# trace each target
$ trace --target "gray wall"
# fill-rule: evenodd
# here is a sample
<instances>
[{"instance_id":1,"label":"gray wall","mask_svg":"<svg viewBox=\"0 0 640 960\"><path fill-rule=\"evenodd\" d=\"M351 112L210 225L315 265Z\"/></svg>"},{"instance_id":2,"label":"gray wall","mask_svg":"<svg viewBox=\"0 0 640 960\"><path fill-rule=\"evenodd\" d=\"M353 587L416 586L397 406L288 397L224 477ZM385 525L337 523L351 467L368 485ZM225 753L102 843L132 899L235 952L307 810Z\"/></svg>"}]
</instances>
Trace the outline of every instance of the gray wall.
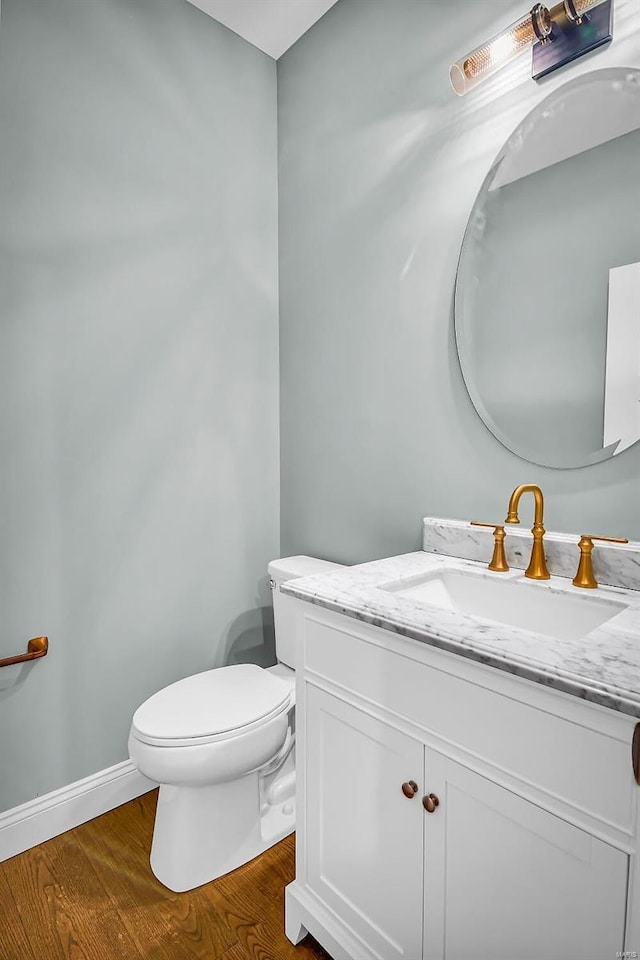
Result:
<instances>
[{"instance_id":1,"label":"gray wall","mask_svg":"<svg viewBox=\"0 0 640 960\"><path fill-rule=\"evenodd\" d=\"M2 0L0 79L0 657L23 651L30 635L49 634L50 655L31 667L0 670L0 809L8 808L127 758L126 741L132 711L150 693L176 679L227 660L271 658L274 650L261 648L267 606L266 563L279 552L276 78L275 62L182 0L46 0Z\"/></svg>"},{"instance_id":2,"label":"gray wall","mask_svg":"<svg viewBox=\"0 0 640 960\"><path fill-rule=\"evenodd\" d=\"M553 470L535 466L511 454L491 436L472 408L460 374L453 336L452 301L458 253L469 213L486 173L509 134L539 100L579 72L619 64L639 65L640 7L635 0L616 0L614 44L536 84L531 81L527 55L463 99L455 98L448 83L448 65L522 12L522 3L500 0L341 0L278 62L282 552L304 552L351 563L420 548L420 518L425 515L497 521L504 517L509 493L519 482L538 482L546 495L546 525L549 529L640 537L640 445L606 463L575 470Z\"/></svg>"}]
</instances>

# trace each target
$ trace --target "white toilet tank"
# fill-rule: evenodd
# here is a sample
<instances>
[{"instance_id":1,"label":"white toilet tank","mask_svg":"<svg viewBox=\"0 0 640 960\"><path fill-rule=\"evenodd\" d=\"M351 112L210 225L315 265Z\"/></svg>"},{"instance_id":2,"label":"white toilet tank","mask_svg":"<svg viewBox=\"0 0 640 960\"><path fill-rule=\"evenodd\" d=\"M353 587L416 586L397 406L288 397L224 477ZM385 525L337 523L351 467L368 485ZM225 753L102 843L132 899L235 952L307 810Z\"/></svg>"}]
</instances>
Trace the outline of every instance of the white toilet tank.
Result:
<instances>
[{"instance_id":1,"label":"white toilet tank","mask_svg":"<svg viewBox=\"0 0 640 960\"><path fill-rule=\"evenodd\" d=\"M273 598L276 654L278 661L294 669L295 667L296 649L295 634L296 626L299 621L294 614L293 605L293 598L281 594L280 589L281 584L291 579L325 573L343 568L344 565L305 556L295 556L272 561L268 565L268 571L271 583Z\"/></svg>"}]
</instances>

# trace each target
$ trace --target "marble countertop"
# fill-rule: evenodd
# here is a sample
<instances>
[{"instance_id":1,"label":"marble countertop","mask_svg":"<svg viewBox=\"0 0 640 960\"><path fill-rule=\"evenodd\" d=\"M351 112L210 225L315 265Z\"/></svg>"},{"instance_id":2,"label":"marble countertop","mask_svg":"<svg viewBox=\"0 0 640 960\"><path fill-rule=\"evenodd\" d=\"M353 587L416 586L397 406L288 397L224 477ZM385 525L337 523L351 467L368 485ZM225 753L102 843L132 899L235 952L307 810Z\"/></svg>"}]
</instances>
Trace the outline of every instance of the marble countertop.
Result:
<instances>
[{"instance_id":1,"label":"marble countertop","mask_svg":"<svg viewBox=\"0 0 640 960\"><path fill-rule=\"evenodd\" d=\"M431 605L384 589L384 585L397 579L411 577L448 567L494 576L524 579L522 570L512 570L507 574L494 574L487 570L486 564L471 560L452 558L425 552L416 552L286 582L280 589L285 593L396 633L565 692L635 717L640 717L640 591L611 587L600 587L588 595L617 601L628 605L618 615L579 639L561 639L463 615L452 609ZM525 581L536 589L569 592L582 597L586 592L573 586L569 579L554 576L547 582Z\"/></svg>"}]
</instances>

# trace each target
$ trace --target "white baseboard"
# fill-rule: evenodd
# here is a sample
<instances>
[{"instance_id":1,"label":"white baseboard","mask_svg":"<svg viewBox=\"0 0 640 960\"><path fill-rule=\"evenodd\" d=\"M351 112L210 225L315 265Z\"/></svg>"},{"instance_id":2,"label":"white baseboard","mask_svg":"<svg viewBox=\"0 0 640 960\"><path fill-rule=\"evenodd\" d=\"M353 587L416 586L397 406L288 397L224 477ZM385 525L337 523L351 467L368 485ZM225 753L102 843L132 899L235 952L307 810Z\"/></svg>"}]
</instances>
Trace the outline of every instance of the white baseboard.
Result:
<instances>
[{"instance_id":1,"label":"white baseboard","mask_svg":"<svg viewBox=\"0 0 640 960\"><path fill-rule=\"evenodd\" d=\"M157 785L143 776L131 761L127 760L62 788L0 814L0 862L8 859L106 812L155 788Z\"/></svg>"}]
</instances>

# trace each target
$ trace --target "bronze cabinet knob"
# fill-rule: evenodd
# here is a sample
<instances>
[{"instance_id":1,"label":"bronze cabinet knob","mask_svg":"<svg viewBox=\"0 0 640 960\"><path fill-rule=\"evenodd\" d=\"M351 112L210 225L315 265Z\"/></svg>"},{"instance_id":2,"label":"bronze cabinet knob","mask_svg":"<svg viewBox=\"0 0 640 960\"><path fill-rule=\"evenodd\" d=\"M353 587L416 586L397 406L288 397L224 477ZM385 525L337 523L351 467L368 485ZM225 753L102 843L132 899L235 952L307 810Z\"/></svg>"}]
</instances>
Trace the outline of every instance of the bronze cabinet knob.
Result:
<instances>
[{"instance_id":1,"label":"bronze cabinet knob","mask_svg":"<svg viewBox=\"0 0 640 960\"><path fill-rule=\"evenodd\" d=\"M418 786L415 781L411 780L403 783L401 788L404 796L410 799L414 797L418 791Z\"/></svg>"},{"instance_id":2,"label":"bronze cabinet knob","mask_svg":"<svg viewBox=\"0 0 640 960\"><path fill-rule=\"evenodd\" d=\"M429 813L433 813L439 805L439 798L433 792L422 798L422 803L425 809Z\"/></svg>"}]
</instances>

